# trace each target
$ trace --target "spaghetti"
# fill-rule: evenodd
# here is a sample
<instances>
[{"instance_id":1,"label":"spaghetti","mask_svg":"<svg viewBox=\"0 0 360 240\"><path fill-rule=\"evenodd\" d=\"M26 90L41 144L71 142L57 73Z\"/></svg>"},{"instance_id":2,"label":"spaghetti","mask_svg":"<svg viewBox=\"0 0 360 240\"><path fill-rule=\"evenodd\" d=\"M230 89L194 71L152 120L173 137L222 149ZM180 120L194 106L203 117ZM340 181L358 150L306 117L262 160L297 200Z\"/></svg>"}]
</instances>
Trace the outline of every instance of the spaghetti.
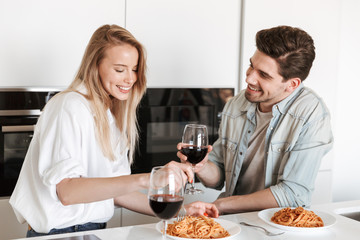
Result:
<instances>
[{"instance_id":1,"label":"spaghetti","mask_svg":"<svg viewBox=\"0 0 360 240\"><path fill-rule=\"evenodd\" d=\"M218 223L211 218L203 216L195 217L191 216L187 216L181 221L176 221L172 224L168 224L167 233L168 235L185 238L206 239L213 239L226 237L231 235Z\"/></svg>"},{"instance_id":2,"label":"spaghetti","mask_svg":"<svg viewBox=\"0 0 360 240\"><path fill-rule=\"evenodd\" d=\"M323 227L324 225L323 220L317 215L312 211L306 210L302 207L298 207L294 209L288 208L284 208L278 211L272 216L271 221L278 224L286 226L299 227Z\"/></svg>"}]
</instances>

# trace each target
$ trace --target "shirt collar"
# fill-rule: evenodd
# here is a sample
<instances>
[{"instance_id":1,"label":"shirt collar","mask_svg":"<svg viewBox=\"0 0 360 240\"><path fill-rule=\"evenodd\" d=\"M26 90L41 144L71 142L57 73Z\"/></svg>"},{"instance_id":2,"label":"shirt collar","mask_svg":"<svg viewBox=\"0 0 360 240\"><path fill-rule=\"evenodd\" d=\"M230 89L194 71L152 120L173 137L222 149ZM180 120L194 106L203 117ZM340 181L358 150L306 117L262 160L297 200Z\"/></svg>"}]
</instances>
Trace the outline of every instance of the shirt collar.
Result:
<instances>
[{"instance_id":1,"label":"shirt collar","mask_svg":"<svg viewBox=\"0 0 360 240\"><path fill-rule=\"evenodd\" d=\"M303 90L304 86L302 82L291 94L281 101L273 106L272 109L273 115L275 112L279 112L283 114L286 112L288 108L291 104L298 96ZM244 105L242 109L240 109L240 111L245 112L247 112L247 116L249 120L254 121L255 121L255 116L258 103L252 103L248 102L248 104Z\"/></svg>"},{"instance_id":2,"label":"shirt collar","mask_svg":"<svg viewBox=\"0 0 360 240\"><path fill-rule=\"evenodd\" d=\"M273 106L272 108L272 112L274 113L277 111L278 111L283 114L285 113L291 104L298 96L303 90L304 86L303 83L299 83L301 84L287 97L278 103Z\"/></svg>"}]
</instances>

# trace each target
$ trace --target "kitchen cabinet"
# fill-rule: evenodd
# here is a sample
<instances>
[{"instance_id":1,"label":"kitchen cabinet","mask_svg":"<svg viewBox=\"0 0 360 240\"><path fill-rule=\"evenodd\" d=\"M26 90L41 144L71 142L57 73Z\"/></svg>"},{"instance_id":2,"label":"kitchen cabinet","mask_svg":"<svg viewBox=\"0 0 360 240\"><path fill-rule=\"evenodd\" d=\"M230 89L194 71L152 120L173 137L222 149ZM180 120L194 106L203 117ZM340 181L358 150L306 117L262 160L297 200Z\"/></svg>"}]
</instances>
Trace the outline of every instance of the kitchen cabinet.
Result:
<instances>
[{"instance_id":1,"label":"kitchen cabinet","mask_svg":"<svg viewBox=\"0 0 360 240\"><path fill-rule=\"evenodd\" d=\"M146 47L148 58L148 87L232 87L238 88L239 76L241 1L237 0L226 1L220 0L128 0L126 10L126 27Z\"/></svg>"},{"instance_id":2,"label":"kitchen cabinet","mask_svg":"<svg viewBox=\"0 0 360 240\"><path fill-rule=\"evenodd\" d=\"M126 0L65 0L59 1L37 0L28 1L26 0L16 0L12 1L0 1L0 86L68 86L72 81L80 64L86 46L91 36L96 29L102 25L107 24L116 24L121 26L125 26L125 4Z\"/></svg>"},{"instance_id":3,"label":"kitchen cabinet","mask_svg":"<svg viewBox=\"0 0 360 240\"><path fill-rule=\"evenodd\" d=\"M1 215L0 222L0 239L8 239L21 238L25 237L28 225L26 224L21 224L18 222L11 206L9 203L9 198L0 198L0 211ZM113 217L109 220L107 224L107 228L112 228L116 227L127 226L150 223L155 223L161 220L156 217L154 217L141 214L135 212L124 208L120 208L116 207ZM185 204L195 201L202 201L211 202L215 200L221 192L216 190L206 188L200 183L196 183L197 187L204 190L205 193L200 195L185 195ZM142 192L146 194L146 190Z\"/></svg>"},{"instance_id":4,"label":"kitchen cabinet","mask_svg":"<svg viewBox=\"0 0 360 240\"><path fill-rule=\"evenodd\" d=\"M59 1L33 0L35 1L16 0L14 1L1 1L0 6L0 28L1 32L0 45L0 86L69 86L79 66L85 48L93 32L101 25L114 23L127 28L135 37L141 41L147 50L148 56L148 87L232 87L237 88L239 76L240 20L240 0L225 1L219 0L116 0L85 0L73 1L69 0Z\"/></svg>"},{"instance_id":5,"label":"kitchen cabinet","mask_svg":"<svg viewBox=\"0 0 360 240\"><path fill-rule=\"evenodd\" d=\"M0 221L0 239L4 239L4 240L8 239L21 238L25 237L27 232L28 226L27 224L20 224L17 220L13 210L10 204L9 203L9 199L7 198L0 198L0 216L1 214Z\"/></svg>"},{"instance_id":6,"label":"kitchen cabinet","mask_svg":"<svg viewBox=\"0 0 360 240\"><path fill-rule=\"evenodd\" d=\"M4 240L8 239L21 238L25 238L28 227L28 223L21 224L19 223L9 202L9 198L0 198L0 215L1 213L0 222L0 239ZM116 208L113 217L109 220L107 224L107 228L120 227L121 225L121 220L122 208Z\"/></svg>"}]
</instances>

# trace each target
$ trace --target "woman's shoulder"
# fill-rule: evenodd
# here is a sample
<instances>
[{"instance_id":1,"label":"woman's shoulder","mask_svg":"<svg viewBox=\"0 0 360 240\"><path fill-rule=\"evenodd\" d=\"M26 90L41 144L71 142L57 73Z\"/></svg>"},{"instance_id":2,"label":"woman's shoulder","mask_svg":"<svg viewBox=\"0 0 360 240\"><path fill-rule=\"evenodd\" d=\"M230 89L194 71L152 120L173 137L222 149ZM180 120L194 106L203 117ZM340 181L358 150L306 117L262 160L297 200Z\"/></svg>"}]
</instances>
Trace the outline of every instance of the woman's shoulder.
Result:
<instances>
[{"instance_id":1,"label":"woman's shoulder","mask_svg":"<svg viewBox=\"0 0 360 240\"><path fill-rule=\"evenodd\" d=\"M45 109L45 110L52 109L55 111L60 111L72 113L87 112L91 112L89 100L85 97L82 93L74 91L71 91L67 92L62 92L56 95L46 104Z\"/></svg>"}]
</instances>

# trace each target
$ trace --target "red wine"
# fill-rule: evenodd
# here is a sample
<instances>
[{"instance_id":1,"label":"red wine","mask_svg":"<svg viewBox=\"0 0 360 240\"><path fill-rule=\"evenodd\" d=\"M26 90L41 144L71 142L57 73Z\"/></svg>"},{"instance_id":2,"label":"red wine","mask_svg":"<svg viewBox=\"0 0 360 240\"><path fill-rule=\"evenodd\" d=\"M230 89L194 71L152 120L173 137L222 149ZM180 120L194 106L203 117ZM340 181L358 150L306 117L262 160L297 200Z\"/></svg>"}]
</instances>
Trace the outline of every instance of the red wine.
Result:
<instances>
[{"instance_id":1,"label":"red wine","mask_svg":"<svg viewBox=\"0 0 360 240\"><path fill-rule=\"evenodd\" d=\"M188 146L185 147L181 149L181 151L183 154L187 156L187 159L190 163L195 164L196 164L202 161L205 157L208 151L208 148L206 147Z\"/></svg>"},{"instance_id":2,"label":"red wine","mask_svg":"<svg viewBox=\"0 0 360 240\"><path fill-rule=\"evenodd\" d=\"M151 209L154 211L155 215L161 219L168 219L172 218L176 215L180 208L184 199L183 197L175 195L164 194L160 194L158 195L154 195L150 196L149 201Z\"/></svg>"}]
</instances>

